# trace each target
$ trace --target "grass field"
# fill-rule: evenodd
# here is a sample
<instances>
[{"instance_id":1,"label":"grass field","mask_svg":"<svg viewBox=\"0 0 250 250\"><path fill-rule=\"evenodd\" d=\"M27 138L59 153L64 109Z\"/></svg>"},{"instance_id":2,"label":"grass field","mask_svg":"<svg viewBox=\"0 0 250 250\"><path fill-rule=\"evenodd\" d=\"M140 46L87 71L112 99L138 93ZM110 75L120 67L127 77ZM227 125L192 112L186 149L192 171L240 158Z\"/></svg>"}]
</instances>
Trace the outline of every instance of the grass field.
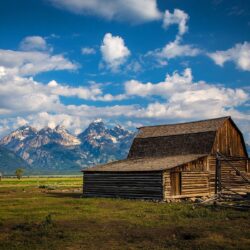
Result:
<instances>
[{"instance_id":1,"label":"grass field","mask_svg":"<svg viewBox=\"0 0 250 250\"><path fill-rule=\"evenodd\" d=\"M243 212L230 209L208 208L200 207L194 208L193 204L183 203L170 204L145 201L126 200L114 199L81 198L82 177L46 178L34 178L14 179L3 179L0 183L0 249L33 249L127 249L250 249L250 212Z\"/></svg>"}]
</instances>

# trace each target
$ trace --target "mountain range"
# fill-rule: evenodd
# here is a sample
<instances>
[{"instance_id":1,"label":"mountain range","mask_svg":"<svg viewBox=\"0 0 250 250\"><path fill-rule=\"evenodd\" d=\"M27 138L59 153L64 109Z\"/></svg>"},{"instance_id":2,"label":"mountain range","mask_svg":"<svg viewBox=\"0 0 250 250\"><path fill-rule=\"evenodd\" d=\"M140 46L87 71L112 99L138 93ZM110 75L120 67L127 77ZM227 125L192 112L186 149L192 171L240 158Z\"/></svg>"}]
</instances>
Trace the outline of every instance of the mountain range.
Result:
<instances>
[{"instance_id":1,"label":"mountain range","mask_svg":"<svg viewBox=\"0 0 250 250\"><path fill-rule=\"evenodd\" d=\"M19 167L25 168L26 173L32 173L36 174L41 173L52 174L50 173L61 174L78 173L82 168L93 165L126 158L133 139L135 135L135 131L130 131L119 125L111 126L98 119L91 123L83 132L76 136L72 134L62 126L57 126L54 128L46 127L40 130L38 130L30 126L23 126L12 132L0 140L0 171L9 174L13 174L15 169Z\"/></svg>"}]
</instances>

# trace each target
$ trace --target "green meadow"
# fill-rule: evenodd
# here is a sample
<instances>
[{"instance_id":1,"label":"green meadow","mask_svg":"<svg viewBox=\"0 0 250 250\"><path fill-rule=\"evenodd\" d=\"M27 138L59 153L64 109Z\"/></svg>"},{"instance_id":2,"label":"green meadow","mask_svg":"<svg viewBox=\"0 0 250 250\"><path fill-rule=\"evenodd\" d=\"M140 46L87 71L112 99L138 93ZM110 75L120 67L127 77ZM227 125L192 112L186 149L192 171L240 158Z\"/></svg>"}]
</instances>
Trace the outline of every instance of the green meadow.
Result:
<instances>
[{"instance_id":1,"label":"green meadow","mask_svg":"<svg viewBox=\"0 0 250 250\"><path fill-rule=\"evenodd\" d=\"M82 176L77 177L40 177L23 178L19 180L12 178L3 179L0 183L0 249L17 249L96 249L226 249L250 249L250 211L243 211L214 207L199 207L189 203L161 203L148 201L94 198L82 198Z\"/></svg>"}]
</instances>

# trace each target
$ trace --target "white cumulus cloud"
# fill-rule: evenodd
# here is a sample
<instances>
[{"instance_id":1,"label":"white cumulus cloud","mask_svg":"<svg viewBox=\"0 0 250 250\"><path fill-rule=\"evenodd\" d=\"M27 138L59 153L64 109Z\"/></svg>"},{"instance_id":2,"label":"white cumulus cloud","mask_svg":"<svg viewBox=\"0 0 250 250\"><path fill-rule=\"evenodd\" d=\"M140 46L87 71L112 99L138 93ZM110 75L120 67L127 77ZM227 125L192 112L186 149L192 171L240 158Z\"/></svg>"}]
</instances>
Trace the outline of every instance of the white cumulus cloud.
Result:
<instances>
[{"instance_id":1,"label":"white cumulus cloud","mask_svg":"<svg viewBox=\"0 0 250 250\"><path fill-rule=\"evenodd\" d=\"M152 51L147 52L146 57L152 57L156 59L156 63L155 67L160 67L164 66L168 64L168 60L178 57L188 57L186 56L192 57L196 56L202 52L200 49L191 44L183 44L182 41L182 36L188 31L188 27L187 23L189 19L189 15L182 10L178 9L174 9L173 14L172 12L171 14L169 10L166 10L163 19L163 26L166 30L167 29L172 25L178 25L178 32L176 36L174 41L167 43L163 48L159 48Z\"/></svg>"},{"instance_id":2,"label":"white cumulus cloud","mask_svg":"<svg viewBox=\"0 0 250 250\"><path fill-rule=\"evenodd\" d=\"M241 44L241 43L236 44L234 47L224 51L217 51L213 53L209 53L208 55L217 65L222 66L226 63L225 62L231 61L235 63L238 68L245 71L250 71L250 44L249 42L245 42Z\"/></svg>"},{"instance_id":3,"label":"white cumulus cloud","mask_svg":"<svg viewBox=\"0 0 250 250\"><path fill-rule=\"evenodd\" d=\"M126 60L131 53L130 52L130 51L126 46L122 37L118 36L114 36L110 33L106 33L103 39L103 42L100 48L102 55L104 61L111 70L115 71L119 69L120 65L122 65Z\"/></svg>"},{"instance_id":4,"label":"white cumulus cloud","mask_svg":"<svg viewBox=\"0 0 250 250\"><path fill-rule=\"evenodd\" d=\"M26 37L21 41L20 46L21 49L26 51L39 50L47 50L48 48L48 46L45 39L43 37L39 36L29 36L27 37Z\"/></svg>"},{"instance_id":5,"label":"white cumulus cloud","mask_svg":"<svg viewBox=\"0 0 250 250\"><path fill-rule=\"evenodd\" d=\"M182 44L181 42L181 38L177 36L177 38L172 42L167 43L163 48L155 49L157 50L147 52L145 56L145 58L150 58L153 62L155 59L154 67L162 67L167 65L169 60L170 60L177 57L193 57L203 53L201 49L198 48L191 44Z\"/></svg>"},{"instance_id":6,"label":"white cumulus cloud","mask_svg":"<svg viewBox=\"0 0 250 250\"><path fill-rule=\"evenodd\" d=\"M53 55L48 52L34 51L22 51L6 50L0 49L0 66L5 67L5 70L14 73L12 74L29 75L34 75L38 73L50 71L55 70L75 70L79 67L77 65L66 58L62 54Z\"/></svg>"},{"instance_id":7,"label":"white cumulus cloud","mask_svg":"<svg viewBox=\"0 0 250 250\"><path fill-rule=\"evenodd\" d=\"M196 48L192 45L186 44L181 44L179 39L177 39L173 42L171 42L165 45L165 47L163 48L157 53L156 54L158 57L170 59L177 57L191 56L192 57L197 55L201 52L200 49Z\"/></svg>"},{"instance_id":8,"label":"white cumulus cloud","mask_svg":"<svg viewBox=\"0 0 250 250\"><path fill-rule=\"evenodd\" d=\"M85 15L94 15L102 17L108 20L123 20L135 23L139 23L144 22L156 20L161 18L161 12L157 9L157 0L125 0L127 1L121 0L89 0L49 0L54 6L68 10L74 13Z\"/></svg>"},{"instance_id":9,"label":"white cumulus cloud","mask_svg":"<svg viewBox=\"0 0 250 250\"><path fill-rule=\"evenodd\" d=\"M179 35L182 35L188 31L187 20L188 22L189 16L189 15L182 10L178 9L174 9L174 12L172 13L169 12L169 10L166 10L164 14L163 21L163 27L166 29L170 26L174 24L178 25L178 31Z\"/></svg>"},{"instance_id":10,"label":"white cumulus cloud","mask_svg":"<svg viewBox=\"0 0 250 250\"><path fill-rule=\"evenodd\" d=\"M84 47L82 48L81 49L81 53L84 55L91 55L96 53L96 50L93 48L88 47Z\"/></svg>"},{"instance_id":11,"label":"white cumulus cloud","mask_svg":"<svg viewBox=\"0 0 250 250\"><path fill-rule=\"evenodd\" d=\"M48 112L59 112L63 111L64 104L60 100L60 96L67 97L76 97L83 100L99 101L108 102L116 100L121 100L127 97L123 94L113 95L106 93L104 94L102 90L98 84L91 84L90 86L82 87L83 86L74 87L64 84L59 83L53 80L46 84L36 81L32 78L14 75L6 73L0 76L0 115L15 115L23 113L29 114L29 113L45 111Z\"/></svg>"},{"instance_id":12,"label":"white cumulus cloud","mask_svg":"<svg viewBox=\"0 0 250 250\"><path fill-rule=\"evenodd\" d=\"M166 100L161 102L150 103L144 110L144 112L140 112L138 116L144 116L154 118L162 118L166 117L177 118L191 118L196 119L213 117L232 114L239 117L243 115L235 109L249 100L249 95L242 89L234 89L218 86L214 84L209 84L203 81L194 82L191 69L187 68L182 75L176 72L172 75L167 75L163 82L155 83L147 82L149 83L142 83L138 81L132 80L125 83L125 88L127 95L146 97L155 96L159 96ZM247 115L244 117L250 119Z\"/></svg>"}]
</instances>

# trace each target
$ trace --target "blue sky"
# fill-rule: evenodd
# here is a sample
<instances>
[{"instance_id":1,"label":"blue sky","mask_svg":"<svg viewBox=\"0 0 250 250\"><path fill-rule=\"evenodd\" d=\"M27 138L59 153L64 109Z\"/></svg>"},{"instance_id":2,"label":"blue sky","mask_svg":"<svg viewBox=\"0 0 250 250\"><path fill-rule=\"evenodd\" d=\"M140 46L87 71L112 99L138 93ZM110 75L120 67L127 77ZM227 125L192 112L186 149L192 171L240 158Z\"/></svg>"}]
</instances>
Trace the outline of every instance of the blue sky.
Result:
<instances>
[{"instance_id":1,"label":"blue sky","mask_svg":"<svg viewBox=\"0 0 250 250\"><path fill-rule=\"evenodd\" d=\"M63 125L74 133L80 132L93 120L100 117L111 123L120 123L127 127L133 128L137 126L188 121L231 115L243 131L248 143L250 139L249 85L250 77L250 4L248 0L242 1L225 0L197 1L122 0L26 0L3 0L0 5L0 30L1 34L0 45L0 136L20 126L27 124L37 127Z\"/></svg>"}]
</instances>

